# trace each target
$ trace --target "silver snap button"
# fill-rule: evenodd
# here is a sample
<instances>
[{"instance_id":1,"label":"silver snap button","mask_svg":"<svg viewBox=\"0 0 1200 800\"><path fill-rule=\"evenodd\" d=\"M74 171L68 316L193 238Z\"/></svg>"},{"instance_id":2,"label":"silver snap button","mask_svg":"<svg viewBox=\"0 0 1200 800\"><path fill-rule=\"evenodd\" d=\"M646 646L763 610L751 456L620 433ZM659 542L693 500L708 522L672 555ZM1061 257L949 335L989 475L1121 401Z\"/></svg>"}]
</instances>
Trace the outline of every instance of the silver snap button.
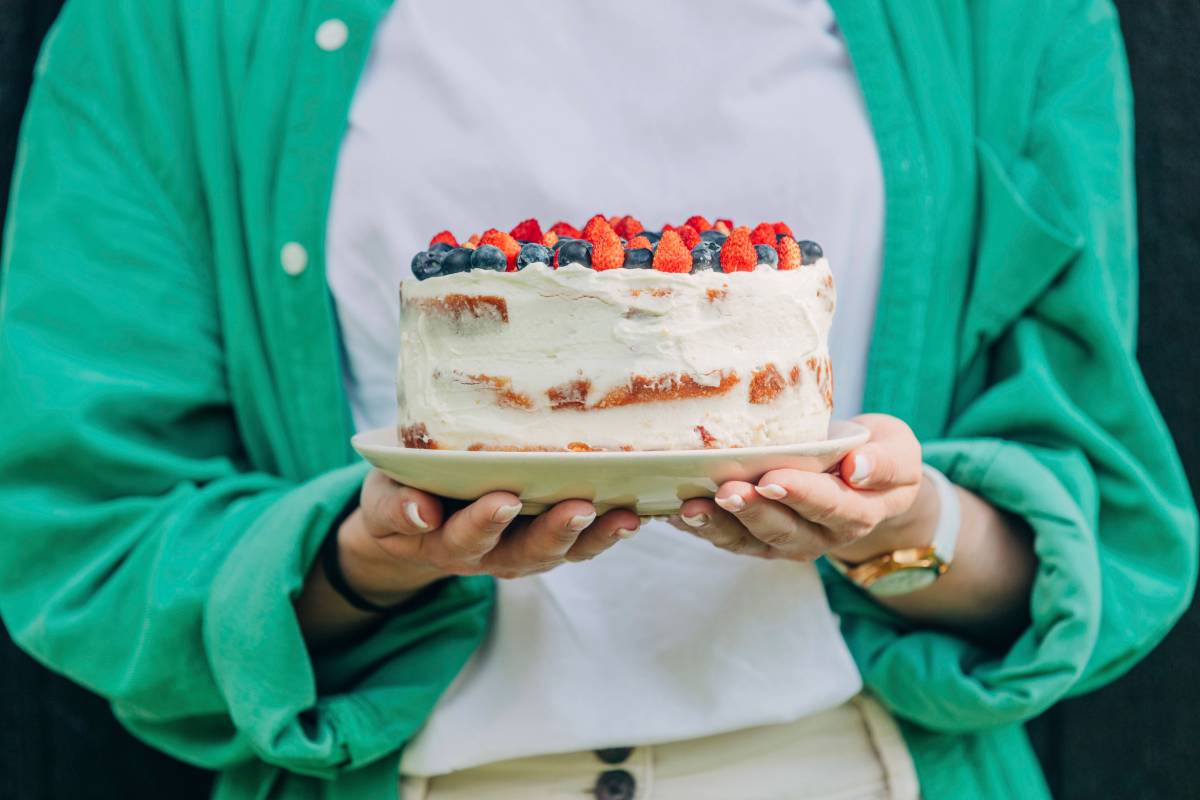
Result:
<instances>
[{"instance_id":1,"label":"silver snap button","mask_svg":"<svg viewBox=\"0 0 1200 800\"><path fill-rule=\"evenodd\" d=\"M342 20L334 18L325 21L317 28L315 40L318 46L324 51L334 51L340 49L346 42L348 38L348 27Z\"/></svg>"},{"instance_id":2,"label":"silver snap button","mask_svg":"<svg viewBox=\"0 0 1200 800\"><path fill-rule=\"evenodd\" d=\"M307 268L308 256L306 249L297 242L288 242L281 249L280 258L283 269L288 274L294 276L301 274Z\"/></svg>"}]
</instances>

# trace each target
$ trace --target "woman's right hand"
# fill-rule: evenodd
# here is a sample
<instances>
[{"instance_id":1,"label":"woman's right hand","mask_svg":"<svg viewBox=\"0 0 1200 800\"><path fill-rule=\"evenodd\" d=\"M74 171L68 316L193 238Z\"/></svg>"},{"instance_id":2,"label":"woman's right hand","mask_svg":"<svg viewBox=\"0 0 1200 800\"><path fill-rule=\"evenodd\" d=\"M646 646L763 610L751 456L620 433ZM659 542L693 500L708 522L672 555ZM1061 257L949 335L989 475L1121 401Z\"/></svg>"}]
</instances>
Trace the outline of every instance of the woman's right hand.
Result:
<instances>
[{"instance_id":1,"label":"woman's right hand","mask_svg":"<svg viewBox=\"0 0 1200 800\"><path fill-rule=\"evenodd\" d=\"M593 504L583 500L564 500L536 517L518 517L522 508L519 498L509 492L492 492L451 513L433 495L396 483L378 470L371 470L363 485L359 508L346 519L337 533L341 571L353 589L366 599L381 606L392 606L431 582L449 575L488 575L508 579L546 571L563 563L591 559L638 530L640 518L630 510L615 509L597 517Z\"/></svg>"}]
</instances>

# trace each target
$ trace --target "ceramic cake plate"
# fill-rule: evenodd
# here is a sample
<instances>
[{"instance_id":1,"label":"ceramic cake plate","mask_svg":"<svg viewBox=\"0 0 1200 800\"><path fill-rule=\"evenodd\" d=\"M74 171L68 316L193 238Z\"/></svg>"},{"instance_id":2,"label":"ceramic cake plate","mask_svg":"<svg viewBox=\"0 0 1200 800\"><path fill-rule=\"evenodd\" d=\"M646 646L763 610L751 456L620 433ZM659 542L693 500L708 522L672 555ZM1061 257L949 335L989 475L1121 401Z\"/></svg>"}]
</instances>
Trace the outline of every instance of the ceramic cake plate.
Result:
<instances>
[{"instance_id":1,"label":"ceramic cake plate","mask_svg":"<svg viewBox=\"0 0 1200 800\"><path fill-rule=\"evenodd\" d=\"M852 422L834 421L826 440L798 444L726 449L623 452L515 452L406 449L400 442L394 425L355 435L351 444L370 463L398 482L444 497L469 500L491 491L511 491L524 501L523 513L538 513L557 502L574 498L592 500L600 513L615 507L629 508L644 516L676 513L684 500L699 497L712 497L719 485L730 480L757 481L765 472L783 467L823 473L838 463L845 454L870 438L867 429Z\"/></svg>"}]
</instances>

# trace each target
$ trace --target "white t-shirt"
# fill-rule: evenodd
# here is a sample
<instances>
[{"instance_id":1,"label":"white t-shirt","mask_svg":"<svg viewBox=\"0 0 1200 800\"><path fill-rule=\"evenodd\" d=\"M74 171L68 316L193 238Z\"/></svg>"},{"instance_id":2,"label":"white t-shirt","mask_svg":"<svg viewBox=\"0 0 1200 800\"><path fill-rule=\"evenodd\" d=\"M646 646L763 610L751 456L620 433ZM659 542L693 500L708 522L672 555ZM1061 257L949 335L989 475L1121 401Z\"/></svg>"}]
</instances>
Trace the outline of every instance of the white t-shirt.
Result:
<instances>
[{"instance_id":1,"label":"white t-shirt","mask_svg":"<svg viewBox=\"0 0 1200 800\"><path fill-rule=\"evenodd\" d=\"M347 357L346 386L359 429L394 424L399 282L433 233L448 227L461 237L535 216L546 225L561 218L579 225L594 213L635 215L652 229L697 214L745 223L786 220L800 237L821 242L838 282L839 306L829 343L836 371L835 414L847 418L858 411L881 266L883 208L881 169L857 81L831 11L823 0L756 0L740 3L614 0L562 3L513 0L505 3L412 1L396 3L379 29L354 104L339 160L328 233L328 275ZM837 705L859 691L860 681L812 565L734 556L660 523L647 523L639 534L592 561L498 584L498 607L487 640L440 701L427 724L405 751L402 768L406 774L432 775L517 756L679 740L796 718Z\"/></svg>"}]
</instances>

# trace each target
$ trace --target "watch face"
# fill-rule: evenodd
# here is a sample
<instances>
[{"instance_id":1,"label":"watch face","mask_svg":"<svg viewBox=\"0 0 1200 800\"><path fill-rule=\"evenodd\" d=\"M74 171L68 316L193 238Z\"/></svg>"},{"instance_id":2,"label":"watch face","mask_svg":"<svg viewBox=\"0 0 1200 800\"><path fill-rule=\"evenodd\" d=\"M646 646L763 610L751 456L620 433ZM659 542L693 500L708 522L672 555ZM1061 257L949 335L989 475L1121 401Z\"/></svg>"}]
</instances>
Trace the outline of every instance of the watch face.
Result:
<instances>
[{"instance_id":1,"label":"watch face","mask_svg":"<svg viewBox=\"0 0 1200 800\"><path fill-rule=\"evenodd\" d=\"M929 586L937 579L938 575L936 568L928 567L914 567L900 570L882 576L869 586L869 590L872 594L883 596L906 594Z\"/></svg>"}]
</instances>

